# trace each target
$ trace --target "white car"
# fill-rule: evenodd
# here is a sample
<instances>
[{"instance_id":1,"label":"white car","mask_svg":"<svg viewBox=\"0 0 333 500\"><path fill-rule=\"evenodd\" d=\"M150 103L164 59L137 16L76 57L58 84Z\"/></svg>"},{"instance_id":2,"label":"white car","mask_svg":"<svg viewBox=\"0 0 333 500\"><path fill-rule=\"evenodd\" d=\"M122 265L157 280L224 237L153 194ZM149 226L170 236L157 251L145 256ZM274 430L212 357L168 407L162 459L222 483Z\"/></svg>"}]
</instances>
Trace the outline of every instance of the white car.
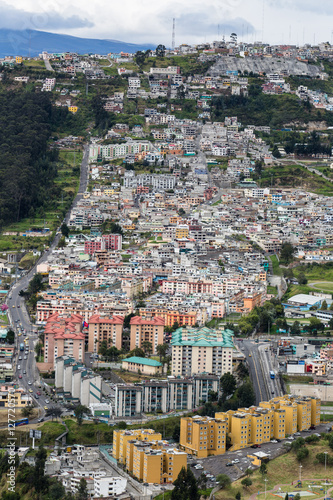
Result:
<instances>
[{"instance_id":1,"label":"white car","mask_svg":"<svg viewBox=\"0 0 333 500\"><path fill-rule=\"evenodd\" d=\"M238 459L234 459L233 462L234 464L239 463L240 463L240 460Z\"/></svg>"},{"instance_id":2,"label":"white car","mask_svg":"<svg viewBox=\"0 0 333 500\"><path fill-rule=\"evenodd\" d=\"M32 382L30 381L28 381L28 385L32 385Z\"/></svg>"}]
</instances>

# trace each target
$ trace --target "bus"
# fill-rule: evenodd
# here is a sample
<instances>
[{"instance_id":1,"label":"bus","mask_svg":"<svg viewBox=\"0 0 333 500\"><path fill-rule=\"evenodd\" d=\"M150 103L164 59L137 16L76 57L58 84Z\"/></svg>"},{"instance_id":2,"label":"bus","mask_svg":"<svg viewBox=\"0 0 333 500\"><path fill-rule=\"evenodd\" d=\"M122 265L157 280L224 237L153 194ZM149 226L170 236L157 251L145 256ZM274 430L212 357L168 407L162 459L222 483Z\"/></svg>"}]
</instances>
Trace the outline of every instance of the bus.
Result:
<instances>
[{"instance_id":1,"label":"bus","mask_svg":"<svg viewBox=\"0 0 333 500\"><path fill-rule=\"evenodd\" d=\"M269 372L270 376L271 379L275 379L275 375L274 371L271 371Z\"/></svg>"},{"instance_id":2,"label":"bus","mask_svg":"<svg viewBox=\"0 0 333 500\"><path fill-rule=\"evenodd\" d=\"M28 424L29 422L28 418L25 418L15 421L14 425L15 427Z\"/></svg>"},{"instance_id":3,"label":"bus","mask_svg":"<svg viewBox=\"0 0 333 500\"><path fill-rule=\"evenodd\" d=\"M24 351L24 343L20 343L20 351Z\"/></svg>"}]
</instances>

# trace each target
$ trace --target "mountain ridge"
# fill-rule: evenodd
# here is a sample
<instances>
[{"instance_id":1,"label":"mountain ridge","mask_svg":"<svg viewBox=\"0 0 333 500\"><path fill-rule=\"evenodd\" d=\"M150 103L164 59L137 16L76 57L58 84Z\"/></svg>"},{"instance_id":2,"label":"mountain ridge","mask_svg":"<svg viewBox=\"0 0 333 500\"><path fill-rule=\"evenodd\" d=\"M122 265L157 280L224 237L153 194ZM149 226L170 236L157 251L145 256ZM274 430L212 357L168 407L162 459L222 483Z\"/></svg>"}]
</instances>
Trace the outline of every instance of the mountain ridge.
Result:
<instances>
[{"instance_id":1,"label":"mountain ridge","mask_svg":"<svg viewBox=\"0 0 333 500\"><path fill-rule=\"evenodd\" d=\"M135 44L116 40L108 39L84 38L68 35L28 29L24 30L17 30L2 28L0 30L0 57L20 55L24 57L34 57L45 51L52 53L55 52L74 52L80 54L92 53L95 54L106 54L110 52L127 52L134 53L139 50L155 49L157 46L150 44Z\"/></svg>"}]
</instances>

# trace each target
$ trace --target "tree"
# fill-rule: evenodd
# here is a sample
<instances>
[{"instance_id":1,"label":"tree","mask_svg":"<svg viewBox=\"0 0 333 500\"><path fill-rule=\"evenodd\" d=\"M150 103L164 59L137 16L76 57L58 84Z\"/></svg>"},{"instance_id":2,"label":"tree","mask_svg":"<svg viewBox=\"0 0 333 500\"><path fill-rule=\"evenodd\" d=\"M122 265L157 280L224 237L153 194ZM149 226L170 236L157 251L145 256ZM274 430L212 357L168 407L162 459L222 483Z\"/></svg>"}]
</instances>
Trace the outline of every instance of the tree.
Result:
<instances>
[{"instance_id":1,"label":"tree","mask_svg":"<svg viewBox=\"0 0 333 500\"><path fill-rule=\"evenodd\" d=\"M164 358L169 348L170 347L166 344L159 344L156 349L160 359L160 362L162 362L162 358Z\"/></svg>"},{"instance_id":2,"label":"tree","mask_svg":"<svg viewBox=\"0 0 333 500\"><path fill-rule=\"evenodd\" d=\"M230 477L226 474L221 474L217 475L216 479L218 483L221 488L227 488L231 485L231 481Z\"/></svg>"},{"instance_id":3,"label":"tree","mask_svg":"<svg viewBox=\"0 0 333 500\"><path fill-rule=\"evenodd\" d=\"M230 396L233 395L235 391L237 386L235 377L229 372L228 372L223 375L222 376L220 380L220 387L222 391L222 396L225 401L229 395Z\"/></svg>"},{"instance_id":4,"label":"tree","mask_svg":"<svg viewBox=\"0 0 333 500\"><path fill-rule=\"evenodd\" d=\"M238 376L240 379L245 379L248 375L249 377L249 371L247 367L244 363L240 362L237 367L236 370L236 372Z\"/></svg>"},{"instance_id":5,"label":"tree","mask_svg":"<svg viewBox=\"0 0 333 500\"><path fill-rule=\"evenodd\" d=\"M68 238L70 232L69 228L66 223L63 223L61 227L61 231L62 235L66 238Z\"/></svg>"},{"instance_id":6,"label":"tree","mask_svg":"<svg viewBox=\"0 0 333 500\"><path fill-rule=\"evenodd\" d=\"M241 482L242 485L246 488L247 488L252 485L252 481L249 477L245 477Z\"/></svg>"},{"instance_id":7,"label":"tree","mask_svg":"<svg viewBox=\"0 0 333 500\"><path fill-rule=\"evenodd\" d=\"M243 385L239 387L238 392L238 403L240 407L249 407L255 404L255 393L251 382L247 380Z\"/></svg>"},{"instance_id":8,"label":"tree","mask_svg":"<svg viewBox=\"0 0 333 500\"><path fill-rule=\"evenodd\" d=\"M305 445L305 439L303 437L299 437L294 441L292 442L291 449L295 451L297 451Z\"/></svg>"},{"instance_id":9,"label":"tree","mask_svg":"<svg viewBox=\"0 0 333 500\"><path fill-rule=\"evenodd\" d=\"M324 329L324 326L320 319L316 317L311 317L309 323L309 329L312 333L315 331Z\"/></svg>"},{"instance_id":10,"label":"tree","mask_svg":"<svg viewBox=\"0 0 333 500\"><path fill-rule=\"evenodd\" d=\"M275 158L281 158L281 155L277 146L278 145L274 145L273 150L272 148L272 153Z\"/></svg>"},{"instance_id":11,"label":"tree","mask_svg":"<svg viewBox=\"0 0 333 500\"><path fill-rule=\"evenodd\" d=\"M125 357L137 356L138 357L145 357L145 353L142 348L136 347Z\"/></svg>"},{"instance_id":12,"label":"tree","mask_svg":"<svg viewBox=\"0 0 333 500\"><path fill-rule=\"evenodd\" d=\"M46 488L47 484L47 480L44 474L45 464L47 453L45 449L41 446L40 446L37 453L36 454L36 461L34 471L34 482L35 488L38 493L43 492Z\"/></svg>"},{"instance_id":13,"label":"tree","mask_svg":"<svg viewBox=\"0 0 333 500\"><path fill-rule=\"evenodd\" d=\"M238 491L235 496L235 499L237 500L241 500L241 495L240 491Z\"/></svg>"},{"instance_id":14,"label":"tree","mask_svg":"<svg viewBox=\"0 0 333 500\"><path fill-rule=\"evenodd\" d=\"M323 310L327 310L328 307L327 304L326 300L323 300L322 304L321 302L321 308L319 309Z\"/></svg>"},{"instance_id":15,"label":"tree","mask_svg":"<svg viewBox=\"0 0 333 500\"><path fill-rule=\"evenodd\" d=\"M290 331L291 335L300 335L301 333L301 325L297 320L295 321L294 321L290 328Z\"/></svg>"},{"instance_id":16,"label":"tree","mask_svg":"<svg viewBox=\"0 0 333 500\"><path fill-rule=\"evenodd\" d=\"M51 499L52 497L52 500L59 500L65 496L65 489L61 483L59 481L55 480L56 481L52 484L50 486L48 492Z\"/></svg>"},{"instance_id":17,"label":"tree","mask_svg":"<svg viewBox=\"0 0 333 500\"><path fill-rule=\"evenodd\" d=\"M126 315L124 319L123 328L129 328L130 326L130 320L136 315L133 313L129 313L131 314Z\"/></svg>"},{"instance_id":18,"label":"tree","mask_svg":"<svg viewBox=\"0 0 333 500\"><path fill-rule=\"evenodd\" d=\"M194 475L190 468L186 470L183 466L177 478L174 482L174 488L171 494L171 500L200 500L200 495L198 489L197 483Z\"/></svg>"},{"instance_id":19,"label":"tree","mask_svg":"<svg viewBox=\"0 0 333 500\"><path fill-rule=\"evenodd\" d=\"M160 44L156 47L155 52L157 57L162 58L165 56L166 49L164 45Z\"/></svg>"},{"instance_id":20,"label":"tree","mask_svg":"<svg viewBox=\"0 0 333 500\"><path fill-rule=\"evenodd\" d=\"M286 242L282 244L280 252L280 259L284 264L288 264L293 260L293 256L295 251L295 249L291 243L287 242Z\"/></svg>"},{"instance_id":21,"label":"tree","mask_svg":"<svg viewBox=\"0 0 333 500\"><path fill-rule=\"evenodd\" d=\"M48 416L52 416L52 421L53 419L54 418L59 418L61 415L63 411L60 407L57 407L53 406L49 408L46 411L46 415Z\"/></svg>"},{"instance_id":22,"label":"tree","mask_svg":"<svg viewBox=\"0 0 333 500\"><path fill-rule=\"evenodd\" d=\"M198 487L201 489L206 489L207 483L207 478L205 474L203 473L201 473L197 480Z\"/></svg>"},{"instance_id":23,"label":"tree","mask_svg":"<svg viewBox=\"0 0 333 500\"><path fill-rule=\"evenodd\" d=\"M259 470L259 471L262 475L263 476L267 474L267 467L266 463L262 462L264 463L261 463Z\"/></svg>"},{"instance_id":24,"label":"tree","mask_svg":"<svg viewBox=\"0 0 333 500\"><path fill-rule=\"evenodd\" d=\"M144 63L146 58L146 54L142 51L137 51L134 56L135 63L139 66L142 66Z\"/></svg>"},{"instance_id":25,"label":"tree","mask_svg":"<svg viewBox=\"0 0 333 500\"><path fill-rule=\"evenodd\" d=\"M7 331L6 340L8 344L13 344L15 340L15 332L11 329L10 329Z\"/></svg>"},{"instance_id":26,"label":"tree","mask_svg":"<svg viewBox=\"0 0 333 500\"><path fill-rule=\"evenodd\" d=\"M148 357L152 351L152 343L148 341L143 341L141 345L142 345L143 351L144 349L145 354L148 354Z\"/></svg>"},{"instance_id":27,"label":"tree","mask_svg":"<svg viewBox=\"0 0 333 500\"><path fill-rule=\"evenodd\" d=\"M297 280L299 285L306 285L308 281L304 273L300 272L302 273L299 273Z\"/></svg>"},{"instance_id":28,"label":"tree","mask_svg":"<svg viewBox=\"0 0 333 500\"><path fill-rule=\"evenodd\" d=\"M89 408L86 407L86 406L79 404L74 409L74 414L77 420L78 425L81 426L83 421L83 415L85 414L89 414L90 412Z\"/></svg>"},{"instance_id":29,"label":"tree","mask_svg":"<svg viewBox=\"0 0 333 500\"><path fill-rule=\"evenodd\" d=\"M301 462L307 458L309 454L309 449L307 447L303 446L297 452L296 457L299 462Z\"/></svg>"},{"instance_id":30,"label":"tree","mask_svg":"<svg viewBox=\"0 0 333 500\"><path fill-rule=\"evenodd\" d=\"M33 413L34 407L34 405L30 404L25 407L21 409L21 413L24 418L30 418Z\"/></svg>"},{"instance_id":31,"label":"tree","mask_svg":"<svg viewBox=\"0 0 333 500\"><path fill-rule=\"evenodd\" d=\"M88 494L87 483L85 479L83 477L80 481L78 489L76 496L75 495L76 500L87 500L88 498Z\"/></svg>"}]
</instances>

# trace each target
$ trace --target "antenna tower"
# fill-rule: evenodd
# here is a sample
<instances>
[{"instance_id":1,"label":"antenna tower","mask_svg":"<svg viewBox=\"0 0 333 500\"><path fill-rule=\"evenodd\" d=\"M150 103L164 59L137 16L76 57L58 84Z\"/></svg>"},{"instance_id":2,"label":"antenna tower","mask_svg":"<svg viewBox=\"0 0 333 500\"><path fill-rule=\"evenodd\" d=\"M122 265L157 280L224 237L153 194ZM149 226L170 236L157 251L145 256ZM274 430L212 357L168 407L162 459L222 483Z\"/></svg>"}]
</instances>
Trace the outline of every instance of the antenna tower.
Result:
<instances>
[{"instance_id":1,"label":"antenna tower","mask_svg":"<svg viewBox=\"0 0 333 500\"><path fill-rule=\"evenodd\" d=\"M173 18L173 22L172 35L172 50L176 49L175 48L175 18Z\"/></svg>"}]
</instances>

